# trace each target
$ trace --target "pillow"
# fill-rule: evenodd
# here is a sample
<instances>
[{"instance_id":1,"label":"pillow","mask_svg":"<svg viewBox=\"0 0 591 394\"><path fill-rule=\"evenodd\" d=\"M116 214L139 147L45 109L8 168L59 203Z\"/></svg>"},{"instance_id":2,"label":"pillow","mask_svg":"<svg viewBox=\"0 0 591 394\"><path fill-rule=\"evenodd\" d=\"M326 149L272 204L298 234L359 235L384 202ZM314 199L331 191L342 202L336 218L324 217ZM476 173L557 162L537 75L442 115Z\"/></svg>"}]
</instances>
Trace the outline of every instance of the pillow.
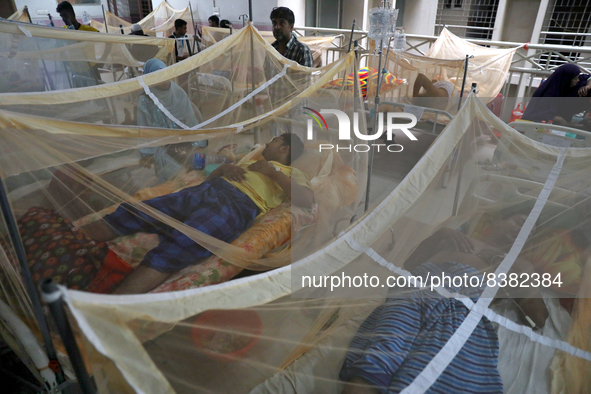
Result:
<instances>
[{"instance_id":1,"label":"pillow","mask_svg":"<svg viewBox=\"0 0 591 394\"><path fill-rule=\"evenodd\" d=\"M57 283L73 289L104 293L108 293L132 271L131 267L110 250L104 242L99 243L89 239L69 222L51 209L39 207L33 207L24 215L18 219L18 226L33 280L36 283L45 278L51 278Z\"/></svg>"}]
</instances>

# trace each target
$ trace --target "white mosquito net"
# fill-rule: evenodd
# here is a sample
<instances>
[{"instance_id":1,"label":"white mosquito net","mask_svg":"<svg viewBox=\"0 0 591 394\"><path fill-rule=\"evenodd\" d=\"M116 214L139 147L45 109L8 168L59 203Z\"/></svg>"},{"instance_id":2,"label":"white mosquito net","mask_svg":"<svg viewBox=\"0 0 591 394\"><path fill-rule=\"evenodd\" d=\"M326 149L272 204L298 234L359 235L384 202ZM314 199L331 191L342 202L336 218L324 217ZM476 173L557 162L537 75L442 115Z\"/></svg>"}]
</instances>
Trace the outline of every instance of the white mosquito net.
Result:
<instances>
[{"instance_id":1,"label":"white mosquito net","mask_svg":"<svg viewBox=\"0 0 591 394\"><path fill-rule=\"evenodd\" d=\"M490 48L468 42L469 41L460 38L444 28L439 37L428 50L425 56L436 59L465 59L466 56L471 56L468 60L468 69L466 81L468 89L472 83L477 83L479 97L486 98L493 100L500 92L505 83L507 74L512 62L513 56L518 48ZM462 83L462 79L451 79L457 88L461 89Z\"/></svg>"},{"instance_id":2,"label":"white mosquito net","mask_svg":"<svg viewBox=\"0 0 591 394\"><path fill-rule=\"evenodd\" d=\"M165 39L130 36L116 36L45 27L28 24L0 21L0 64L2 68L0 72L0 93L26 92L67 89L101 84L128 77L134 74L149 58L157 58L170 65L174 60L174 41Z\"/></svg>"},{"instance_id":3,"label":"white mosquito net","mask_svg":"<svg viewBox=\"0 0 591 394\"><path fill-rule=\"evenodd\" d=\"M186 21L191 25L191 15L189 6L181 10L175 10L165 1L164 1L149 14L137 23L141 26L145 34L152 36L163 37L167 37L174 32L174 24L176 19L182 19ZM129 35L132 23L131 23L109 12L105 12L106 23L102 23L94 20L91 21L91 26L104 33L107 32L111 34L121 34L121 26L123 29L123 34ZM189 31L193 31L192 27Z\"/></svg>"},{"instance_id":4,"label":"white mosquito net","mask_svg":"<svg viewBox=\"0 0 591 394\"><path fill-rule=\"evenodd\" d=\"M251 26L186 61L129 81L69 91L0 96L2 182L8 191L35 281L48 276L61 283L89 369L102 392L184 393L207 392L308 392L337 393L352 389L423 393L431 388L453 392L459 380L463 390L474 392L588 392L590 351L588 310L590 181L587 172L591 155L589 148L567 147L581 138L560 137L562 148L533 141L500 121L473 96L407 174L405 152L419 145L401 124L391 127L387 141L367 139L358 78L350 85L329 82L357 73L354 53L318 70L300 67L278 55ZM153 197L188 196L165 200L192 213L190 188L204 184L204 171L192 169L196 153L218 154L241 164L260 156L256 144L278 144L272 137L287 131L300 135L307 148L291 167L306 174L315 204L305 207L299 194L254 219L252 226L233 241L224 242L184 222ZM214 254L177 270L147 294L106 295L126 277L144 268L148 254L166 242L163 226L187 237L186 251L197 243ZM16 309L26 305L11 244L3 243L3 297ZM90 239L89 224L112 222L122 203L128 213L120 226L138 222L143 230L103 242L101 237ZM154 173L137 150L160 146L182 169ZM178 85L198 110L182 119L162 94ZM110 110L66 120L66 108L103 100ZM366 146L373 143L375 151L371 193L366 196L367 164ZM142 111L149 98L163 116L146 125ZM179 267L182 251L163 263ZM125 111L138 117L121 126ZM351 140L337 138L351 129ZM369 211L358 207L367 198Z\"/></svg>"}]
</instances>

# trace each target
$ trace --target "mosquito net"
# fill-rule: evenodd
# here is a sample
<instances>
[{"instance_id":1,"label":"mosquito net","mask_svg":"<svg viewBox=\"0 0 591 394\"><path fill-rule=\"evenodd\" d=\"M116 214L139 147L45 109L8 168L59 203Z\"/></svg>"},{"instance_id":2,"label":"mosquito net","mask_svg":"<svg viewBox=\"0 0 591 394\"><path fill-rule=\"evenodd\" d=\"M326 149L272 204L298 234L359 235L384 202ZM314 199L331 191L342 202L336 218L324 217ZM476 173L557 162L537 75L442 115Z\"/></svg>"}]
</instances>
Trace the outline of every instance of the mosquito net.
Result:
<instances>
[{"instance_id":1,"label":"mosquito net","mask_svg":"<svg viewBox=\"0 0 591 394\"><path fill-rule=\"evenodd\" d=\"M487 98L491 101L499 94L503 86L515 52L519 48L491 48L478 45L469 42L456 36L447 29L443 29L439 37L429 49L426 56L437 59L455 59L469 57L468 62L468 69L466 81L468 88L473 83L477 83L479 97L483 98ZM451 81L455 84L456 88L461 89L462 83L462 79L452 79Z\"/></svg>"},{"instance_id":2,"label":"mosquito net","mask_svg":"<svg viewBox=\"0 0 591 394\"><path fill-rule=\"evenodd\" d=\"M141 26L145 34L152 36L163 37L167 37L175 31L174 24L176 19L182 19L188 22L190 27L192 19L189 6L181 10L175 10L164 0L160 5L149 14L137 23ZM106 24L93 20L91 22L91 26L97 29L101 32L106 32L116 34L121 34L121 29L123 29L123 34L129 35L132 23L131 23L109 12L105 12ZM189 31L193 31L192 27Z\"/></svg>"},{"instance_id":3,"label":"mosquito net","mask_svg":"<svg viewBox=\"0 0 591 394\"><path fill-rule=\"evenodd\" d=\"M57 90L96 85L131 76L150 58L157 58L169 64L173 61L174 41L165 39L130 36L116 36L44 27L28 24L0 21L0 93Z\"/></svg>"},{"instance_id":4,"label":"mosquito net","mask_svg":"<svg viewBox=\"0 0 591 394\"><path fill-rule=\"evenodd\" d=\"M399 89L389 91L384 95L386 99L392 98L398 100L403 97L413 98L413 88L418 75L423 73L429 80L444 81L453 81L454 85L458 80L461 88L461 82L463 77L464 59L449 60L443 59L437 59L406 53L397 54L391 51L388 57L385 61L385 68L392 74L399 78L407 80L407 84ZM377 68L377 59L372 56L372 62Z\"/></svg>"},{"instance_id":5,"label":"mosquito net","mask_svg":"<svg viewBox=\"0 0 591 394\"><path fill-rule=\"evenodd\" d=\"M318 70L300 67L278 55L251 26L186 61L129 81L63 92L0 96L2 182L8 190L34 280L50 277L61 283L89 367L101 392L182 393L209 392L308 393L370 392L368 388L396 392L503 392L588 393L590 352L588 309L590 182L587 171L591 157L586 138L549 135L561 141L536 142L504 124L472 96L426 152L420 151L421 135L389 115L383 116L386 141L368 139L358 78L350 85L329 82L358 73L354 53ZM270 207L239 185L240 170L214 169L208 182L200 169L201 154L217 154L278 181L290 170L291 201ZM137 118L129 125L115 125L89 117L68 122L59 112L69 106L81 106L84 100L113 102L112 111L103 116L119 124L125 109ZM4 296L16 307L26 302L19 293L19 269L9 242L2 253ZM236 223L251 212L252 225L233 240L224 237L237 227L223 227L222 234L208 235L210 220ZM271 138L288 131L299 135L307 149L289 166L285 165L285 137ZM182 116L162 92L180 87L198 111ZM131 295L96 294L121 291L138 272L155 274L143 279L150 293ZM223 75L232 88L225 90L200 82L198 94L190 95L194 73L216 80ZM244 195L212 195L221 174ZM366 194L368 156L372 143L375 151L370 189ZM203 198L212 198L196 224L183 216L200 210ZM255 159L275 159L273 174ZM416 151L411 171L405 152ZM214 253L203 258L197 244ZM142 158L138 149L157 148ZM359 203L367 199L369 210L359 209ZM292 137L290 155L297 149Z\"/></svg>"},{"instance_id":6,"label":"mosquito net","mask_svg":"<svg viewBox=\"0 0 591 394\"><path fill-rule=\"evenodd\" d=\"M21 22L30 23L31 21L28 13L28 9L26 6L11 15L7 18L9 20Z\"/></svg>"},{"instance_id":7,"label":"mosquito net","mask_svg":"<svg viewBox=\"0 0 591 394\"><path fill-rule=\"evenodd\" d=\"M312 53L314 61L314 66L317 67L328 63L327 59L327 50L330 48L336 48L334 42L336 38L335 36L324 37L322 36L298 36L297 39L308 46ZM218 28L206 26L203 26L202 31L202 44L205 48L214 44L229 36L233 32L227 28ZM271 44L275 41L272 31L260 31L261 36Z\"/></svg>"}]
</instances>

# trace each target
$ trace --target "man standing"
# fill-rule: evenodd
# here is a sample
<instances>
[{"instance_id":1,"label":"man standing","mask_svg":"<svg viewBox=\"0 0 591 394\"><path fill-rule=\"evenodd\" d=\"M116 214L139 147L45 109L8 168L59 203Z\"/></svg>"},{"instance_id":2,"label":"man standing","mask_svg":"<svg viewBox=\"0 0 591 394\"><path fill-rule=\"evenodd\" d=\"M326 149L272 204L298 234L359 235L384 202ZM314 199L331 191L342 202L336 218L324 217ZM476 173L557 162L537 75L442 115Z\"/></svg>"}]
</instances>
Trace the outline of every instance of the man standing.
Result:
<instances>
[{"instance_id":1,"label":"man standing","mask_svg":"<svg viewBox=\"0 0 591 394\"><path fill-rule=\"evenodd\" d=\"M64 28L85 31L100 32L93 27L87 25L81 24L77 21L75 13L72 4L67 1L62 1L64 2L59 3L56 9L56 12L59 13L65 25Z\"/></svg>"},{"instance_id":2,"label":"man standing","mask_svg":"<svg viewBox=\"0 0 591 394\"><path fill-rule=\"evenodd\" d=\"M175 45L176 61L178 62L183 60L193 55L192 54L189 42L185 37L187 32L187 22L182 19L176 19L175 22L175 31L169 38L175 38ZM185 54L185 46L187 50Z\"/></svg>"},{"instance_id":3,"label":"man standing","mask_svg":"<svg viewBox=\"0 0 591 394\"><path fill-rule=\"evenodd\" d=\"M289 59L294 61L303 66L309 67L313 67L313 56L308 46L298 41L293 31L295 20L294 14L288 7L277 7L272 10L270 17L273 28L273 34L276 40L272 45L280 54Z\"/></svg>"},{"instance_id":4,"label":"man standing","mask_svg":"<svg viewBox=\"0 0 591 394\"><path fill-rule=\"evenodd\" d=\"M213 15L208 18L209 27L212 27L219 28L220 20L218 16L217 15Z\"/></svg>"}]
</instances>

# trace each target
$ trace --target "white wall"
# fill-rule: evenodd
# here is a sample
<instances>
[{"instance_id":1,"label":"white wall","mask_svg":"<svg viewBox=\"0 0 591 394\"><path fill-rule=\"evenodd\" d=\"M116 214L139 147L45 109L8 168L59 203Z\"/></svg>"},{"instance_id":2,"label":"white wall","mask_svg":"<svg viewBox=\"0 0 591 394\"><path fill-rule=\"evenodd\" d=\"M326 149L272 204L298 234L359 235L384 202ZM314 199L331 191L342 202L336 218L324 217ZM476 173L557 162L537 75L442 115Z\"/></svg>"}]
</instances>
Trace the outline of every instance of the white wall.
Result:
<instances>
[{"instance_id":1,"label":"white wall","mask_svg":"<svg viewBox=\"0 0 591 394\"><path fill-rule=\"evenodd\" d=\"M428 35L434 35L437 6L437 0L414 0L405 2L404 17L404 28L406 33Z\"/></svg>"},{"instance_id":2,"label":"white wall","mask_svg":"<svg viewBox=\"0 0 591 394\"><path fill-rule=\"evenodd\" d=\"M342 24L342 28L346 29L350 29L354 18L355 19L357 28L361 28L363 25L363 10L364 2L359 0L343 0Z\"/></svg>"},{"instance_id":3,"label":"white wall","mask_svg":"<svg viewBox=\"0 0 591 394\"><path fill-rule=\"evenodd\" d=\"M508 0L503 27L500 37L500 40L514 42L528 42L531 40L532 34L536 20L537 13L540 6L540 0Z\"/></svg>"},{"instance_id":4,"label":"white wall","mask_svg":"<svg viewBox=\"0 0 591 394\"><path fill-rule=\"evenodd\" d=\"M305 0L277 0L277 7L282 6L290 8L294 12L295 20L295 26L305 26ZM272 6L267 13L270 14Z\"/></svg>"},{"instance_id":5,"label":"white wall","mask_svg":"<svg viewBox=\"0 0 591 394\"><path fill-rule=\"evenodd\" d=\"M14 0L18 10L22 9L27 4L29 11L33 23L40 23L45 25L49 20L46 13L39 15L37 11L48 11L51 15L56 26L62 26L63 23L59 15L56 11L57 4L62 1L50 0ZM102 5L73 5L78 21L82 23L82 17L85 10L92 19L103 20ZM106 12L108 8L107 0L101 0Z\"/></svg>"}]
</instances>

